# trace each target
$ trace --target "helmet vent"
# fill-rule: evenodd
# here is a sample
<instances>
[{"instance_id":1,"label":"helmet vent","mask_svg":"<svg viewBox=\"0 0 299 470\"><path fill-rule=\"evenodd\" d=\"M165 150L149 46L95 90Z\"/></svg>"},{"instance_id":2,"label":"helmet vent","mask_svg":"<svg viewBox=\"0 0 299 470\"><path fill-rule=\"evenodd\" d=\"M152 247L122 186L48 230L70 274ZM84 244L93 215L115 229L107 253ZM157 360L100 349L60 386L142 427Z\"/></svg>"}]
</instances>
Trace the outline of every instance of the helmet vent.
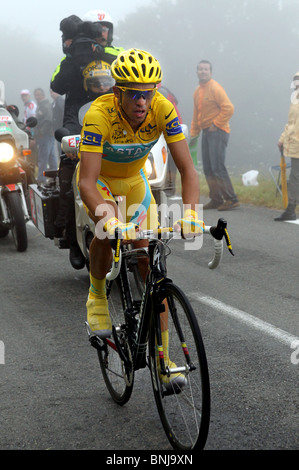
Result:
<instances>
[{"instance_id":1,"label":"helmet vent","mask_svg":"<svg viewBox=\"0 0 299 470\"><path fill-rule=\"evenodd\" d=\"M115 73L119 76L117 77L124 78L125 78L124 74L122 73L120 69L116 68L115 69Z\"/></svg>"},{"instance_id":2,"label":"helmet vent","mask_svg":"<svg viewBox=\"0 0 299 470\"><path fill-rule=\"evenodd\" d=\"M126 67L124 66L122 67L122 71L124 75L125 76L130 77L130 73Z\"/></svg>"},{"instance_id":3,"label":"helmet vent","mask_svg":"<svg viewBox=\"0 0 299 470\"><path fill-rule=\"evenodd\" d=\"M142 64L142 70L143 76L146 76L146 68L145 64Z\"/></svg>"},{"instance_id":4,"label":"helmet vent","mask_svg":"<svg viewBox=\"0 0 299 470\"><path fill-rule=\"evenodd\" d=\"M132 66L132 70L134 74L136 77L137 78L139 78L139 74L137 69L135 68L137 67Z\"/></svg>"}]
</instances>

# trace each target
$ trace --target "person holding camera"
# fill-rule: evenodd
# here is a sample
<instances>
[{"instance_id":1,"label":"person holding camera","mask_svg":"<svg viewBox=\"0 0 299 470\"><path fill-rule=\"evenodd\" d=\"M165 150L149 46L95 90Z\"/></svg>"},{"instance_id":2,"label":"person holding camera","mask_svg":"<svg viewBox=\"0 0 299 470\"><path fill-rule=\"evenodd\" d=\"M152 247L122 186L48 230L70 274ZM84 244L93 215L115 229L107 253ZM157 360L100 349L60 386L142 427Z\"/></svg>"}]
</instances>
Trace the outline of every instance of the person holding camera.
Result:
<instances>
[{"instance_id":1,"label":"person holding camera","mask_svg":"<svg viewBox=\"0 0 299 470\"><path fill-rule=\"evenodd\" d=\"M62 32L62 48L65 55L56 69L51 79L50 88L55 92L65 96L65 102L63 123L64 135L80 134L81 128L78 118L78 113L81 107L101 95L108 92L111 87L104 86L92 89L85 83L92 83L92 80L86 81L86 72L89 64L94 76L100 74L99 67L92 68L95 63L104 63L110 65L124 48L112 46L113 38L113 24L111 18L105 11L93 10L86 13L82 21L76 14L62 20L59 27ZM75 269L82 269L85 265L85 259L80 249L76 239L75 208L72 184L72 179L78 160L68 155L61 159L59 170L60 194L60 206L56 224L58 232L65 228L65 235L70 248L70 262Z\"/></svg>"}]
</instances>

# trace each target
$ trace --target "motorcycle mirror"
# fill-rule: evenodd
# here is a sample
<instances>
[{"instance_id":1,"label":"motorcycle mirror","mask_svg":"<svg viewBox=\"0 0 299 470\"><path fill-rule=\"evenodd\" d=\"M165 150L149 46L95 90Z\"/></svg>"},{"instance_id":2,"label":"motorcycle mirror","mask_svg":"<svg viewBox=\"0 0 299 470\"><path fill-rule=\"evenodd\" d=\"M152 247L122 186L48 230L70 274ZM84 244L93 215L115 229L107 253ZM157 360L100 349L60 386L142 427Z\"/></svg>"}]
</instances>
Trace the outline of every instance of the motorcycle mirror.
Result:
<instances>
[{"instance_id":1,"label":"motorcycle mirror","mask_svg":"<svg viewBox=\"0 0 299 470\"><path fill-rule=\"evenodd\" d=\"M29 117L26 121L26 126L32 128L36 126L38 121L37 120L36 118L32 116L33 117Z\"/></svg>"},{"instance_id":2,"label":"motorcycle mirror","mask_svg":"<svg viewBox=\"0 0 299 470\"><path fill-rule=\"evenodd\" d=\"M62 128L64 127L56 129L54 135L55 135L55 139L59 142L61 142L63 137L67 136L71 134L69 130L66 128Z\"/></svg>"}]
</instances>

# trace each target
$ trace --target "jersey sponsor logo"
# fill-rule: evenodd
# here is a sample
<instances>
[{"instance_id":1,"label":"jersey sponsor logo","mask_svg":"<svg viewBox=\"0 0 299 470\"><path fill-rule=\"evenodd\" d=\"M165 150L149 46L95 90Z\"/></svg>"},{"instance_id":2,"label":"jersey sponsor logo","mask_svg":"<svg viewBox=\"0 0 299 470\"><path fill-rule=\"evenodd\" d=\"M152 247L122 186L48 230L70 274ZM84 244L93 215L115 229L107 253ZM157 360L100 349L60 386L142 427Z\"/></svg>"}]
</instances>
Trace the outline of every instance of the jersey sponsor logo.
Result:
<instances>
[{"instance_id":1,"label":"jersey sponsor logo","mask_svg":"<svg viewBox=\"0 0 299 470\"><path fill-rule=\"evenodd\" d=\"M151 124L148 124L146 127L142 128L138 131L139 136L141 140L149 142L149 141L153 139L153 133L157 132L156 131L157 127L156 125L152 126ZM154 135L155 138L155 133Z\"/></svg>"},{"instance_id":2,"label":"jersey sponsor logo","mask_svg":"<svg viewBox=\"0 0 299 470\"><path fill-rule=\"evenodd\" d=\"M165 115L165 120L167 120L170 116L174 110L174 109L173 107L169 114Z\"/></svg>"},{"instance_id":3,"label":"jersey sponsor logo","mask_svg":"<svg viewBox=\"0 0 299 470\"><path fill-rule=\"evenodd\" d=\"M166 124L166 131L168 136L171 136L176 135L182 133L182 129L177 116L176 118Z\"/></svg>"},{"instance_id":4,"label":"jersey sponsor logo","mask_svg":"<svg viewBox=\"0 0 299 470\"><path fill-rule=\"evenodd\" d=\"M156 139L148 144L131 144L127 143L118 145L112 145L107 142L104 143L103 158L108 161L120 163L130 163L142 158L146 156L149 152L158 139Z\"/></svg>"},{"instance_id":5,"label":"jersey sponsor logo","mask_svg":"<svg viewBox=\"0 0 299 470\"><path fill-rule=\"evenodd\" d=\"M83 145L91 145L100 146L101 144L102 139L102 135L86 131L84 131L83 138Z\"/></svg>"},{"instance_id":6,"label":"jersey sponsor logo","mask_svg":"<svg viewBox=\"0 0 299 470\"><path fill-rule=\"evenodd\" d=\"M108 113L112 119L113 118L114 118L118 116L118 114L121 119L121 116L118 112L117 114L117 109L116 111L115 107L110 107L112 108L107 108Z\"/></svg>"}]
</instances>

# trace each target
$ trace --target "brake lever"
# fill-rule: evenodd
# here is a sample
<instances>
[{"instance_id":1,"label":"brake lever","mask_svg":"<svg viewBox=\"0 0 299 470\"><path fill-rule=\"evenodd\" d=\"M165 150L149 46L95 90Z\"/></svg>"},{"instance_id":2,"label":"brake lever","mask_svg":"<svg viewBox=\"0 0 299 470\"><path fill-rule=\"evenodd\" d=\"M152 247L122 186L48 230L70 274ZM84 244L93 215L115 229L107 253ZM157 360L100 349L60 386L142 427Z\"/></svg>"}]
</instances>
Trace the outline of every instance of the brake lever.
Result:
<instances>
[{"instance_id":1,"label":"brake lever","mask_svg":"<svg viewBox=\"0 0 299 470\"><path fill-rule=\"evenodd\" d=\"M224 230L224 236L227 246L227 247L229 251L232 255L233 257L234 255L231 244L229 235L226 227Z\"/></svg>"},{"instance_id":2,"label":"brake lever","mask_svg":"<svg viewBox=\"0 0 299 470\"><path fill-rule=\"evenodd\" d=\"M210 232L215 239L220 240L224 237L227 245L227 247L230 253L234 256L230 239L227 229L227 223L223 218L219 218L218 222L216 227L211 227Z\"/></svg>"}]
</instances>

